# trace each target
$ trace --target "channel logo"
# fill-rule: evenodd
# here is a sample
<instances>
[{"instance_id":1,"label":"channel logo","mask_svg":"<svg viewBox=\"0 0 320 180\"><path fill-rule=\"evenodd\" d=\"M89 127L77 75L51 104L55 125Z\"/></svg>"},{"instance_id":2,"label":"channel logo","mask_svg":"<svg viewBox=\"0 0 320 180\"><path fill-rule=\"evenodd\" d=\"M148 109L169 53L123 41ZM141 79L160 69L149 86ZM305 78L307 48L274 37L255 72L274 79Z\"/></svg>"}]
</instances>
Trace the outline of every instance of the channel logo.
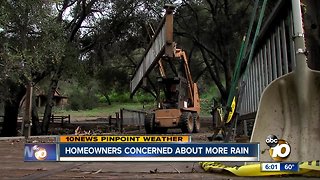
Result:
<instances>
[{"instance_id":1,"label":"channel logo","mask_svg":"<svg viewBox=\"0 0 320 180\"><path fill-rule=\"evenodd\" d=\"M27 161L57 161L56 144L25 144L24 153L24 160Z\"/></svg>"},{"instance_id":2,"label":"channel logo","mask_svg":"<svg viewBox=\"0 0 320 180\"><path fill-rule=\"evenodd\" d=\"M48 154L47 153L46 149L38 146L39 145L34 145L32 148L33 152L34 150L34 155L37 160L44 160L46 159Z\"/></svg>"},{"instance_id":3,"label":"channel logo","mask_svg":"<svg viewBox=\"0 0 320 180\"><path fill-rule=\"evenodd\" d=\"M290 154L291 150L291 148L288 142L282 139L278 139L275 135L269 135L266 139L265 141L268 146L270 147L269 152L270 155L273 160L278 161L282 161L288 158Z\"/></svg>"}]
</instances>

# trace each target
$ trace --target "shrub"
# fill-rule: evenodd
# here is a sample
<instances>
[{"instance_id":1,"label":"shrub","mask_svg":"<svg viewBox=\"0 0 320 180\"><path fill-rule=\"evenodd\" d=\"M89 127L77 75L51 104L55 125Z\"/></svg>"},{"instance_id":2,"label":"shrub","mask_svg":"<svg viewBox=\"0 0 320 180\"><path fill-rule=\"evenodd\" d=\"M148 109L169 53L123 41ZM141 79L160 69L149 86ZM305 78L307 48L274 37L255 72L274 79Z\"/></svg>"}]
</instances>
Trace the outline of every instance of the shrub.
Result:
<instances>
[{"instance_id":1,"label":"shrub","mask_svg":"<svg viewBox=\"0 0 320 180\"><path fill-rule=\"evenodd\" d=\"M156 101L156 100L151 94L147 93L138 93L136 96L136 101L142 103L150 103Z\"/></svg>"},{"instance_id":2,"label":"shrub","mask_svg":"<svg viewBox=\"0 0 320 180\"><path fill-rule=\"evenodd\" d=\"M82 99L82 106L84 110L88 109L90 110L94 108L95 107L97 107L99 99L98 98L98 97L93 94L88 94L85 96L83 96L79 99Z\"/></svg>"},{"instance_id":3,"label":"shrub","mask_svg":"<svg viewBox=\"0 0 320 180\"><path fill-rule=\"evenodd\" d=\"M87 92L81 91L78 89L74 89L76 90L73 90L69 97L69 109L76 111L81 110L91 109L98 106L99 99L95 94Z\"/></svg>"},{"instance_id":4,"label":"shrub","mask_svg":"<svg viewBox=\"0 0 320 180\"><path fill-rule=\"evenodd\" d=\"M76 89L69 95L68 104L69 102L69 106L66 108L77 111L81 109L82 109L82 105L81 100L78 96L79 96L80 92L78 89Z\"/></svg>"},{"instance_id":5,"label":"shrub","mask_svg":"<svg viewBox=\"0 0 320 180\"><path fill-rule=\"evenodd\" d=\"M99 101L99 103L107 103L108 102L106 97L102 95L100 95L99 97L98 95Z\"/></svg>"}]
</instances>

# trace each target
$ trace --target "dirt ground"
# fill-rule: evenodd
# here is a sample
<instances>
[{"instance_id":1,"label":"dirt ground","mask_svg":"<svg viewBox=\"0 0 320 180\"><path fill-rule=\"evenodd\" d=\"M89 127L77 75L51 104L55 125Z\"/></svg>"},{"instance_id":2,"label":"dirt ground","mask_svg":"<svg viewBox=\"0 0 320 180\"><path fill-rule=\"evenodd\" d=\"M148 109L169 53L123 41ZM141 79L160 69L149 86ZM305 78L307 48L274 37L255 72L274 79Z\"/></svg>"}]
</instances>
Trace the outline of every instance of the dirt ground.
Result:
<instances>
[{"instance_id":1,"label":"dirt ground","mask_svg":"<svg viewBox=\"0 0 320 180\"><path fill-rule=\"evenodd\" d=\"M82 179L222 179L226 180L235 179L248 179L248 177L237 177L231 174L219 173L210 173L204 172L197 162L23 162L23 153L24 143L27 141L22 137L13 137L11 138L0 138L0 155L1 159L0 168L0 179ZM209 124L204 124L201 132L196 134L192 134L192 142L200 142L207 141L207 136L212 134ZM70 131L75 127L80 126L84 129L93 129L98 126L102 131L104 127L100 124L96 124L91 122L85 126L82 124L69 125ZM27 142L48 142L53 141L53 136L47 136L45 137L34 137ZM127 131L123 134L145 134L142 132L137 130L135 131ZM169 133L180 133L180 130L170 130ZM301 177L285 177L291 179L304 179ZM274 179L278 179L280 177L274 177ZM268 179L271 177L266 177L264 179ZM110 132L113 134L117 132Z\"/></svg>"}]
</instances>

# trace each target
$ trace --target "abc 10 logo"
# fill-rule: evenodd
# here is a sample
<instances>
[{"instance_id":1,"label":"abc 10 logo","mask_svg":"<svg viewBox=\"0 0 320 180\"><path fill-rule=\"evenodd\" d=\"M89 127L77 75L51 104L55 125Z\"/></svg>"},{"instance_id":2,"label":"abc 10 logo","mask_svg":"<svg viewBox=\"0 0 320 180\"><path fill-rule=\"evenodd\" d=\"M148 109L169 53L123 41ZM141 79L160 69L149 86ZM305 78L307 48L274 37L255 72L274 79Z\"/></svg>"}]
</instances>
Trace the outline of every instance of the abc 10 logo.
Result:
<instances>
[{"instance_id":1,"label":"abc 10 logo","mask_svg":"<svg viewBox=\"0 0 320 180\"><path fill-rule=\"evenodd\" d=\"M270 155L273 160L278 161L282 161L288 158L290 154L291 150L291 148L288 142L282 139L278 139L275 135L269 135L266 139L265 141L268 146L270 147L269 152Z\"/></svg>"}]
</instances>

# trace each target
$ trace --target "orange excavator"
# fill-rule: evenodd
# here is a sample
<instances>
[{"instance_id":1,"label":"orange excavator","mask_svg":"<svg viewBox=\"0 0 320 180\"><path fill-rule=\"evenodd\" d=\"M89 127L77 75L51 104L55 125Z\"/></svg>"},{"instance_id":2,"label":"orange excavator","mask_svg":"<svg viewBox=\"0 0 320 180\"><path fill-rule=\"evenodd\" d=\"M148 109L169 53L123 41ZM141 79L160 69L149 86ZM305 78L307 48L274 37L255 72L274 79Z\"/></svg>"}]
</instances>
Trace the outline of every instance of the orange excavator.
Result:
<instances>
[{"instance_id":1,"label":"orange excavator","mask_svg":"<svg viewBox=\"0 0 320 180\"><path fill-rule=\"evenodd\" d=\"M174 6L165 4L166 14L160 26L156 31L146 52L131 81L131 92L133 95L141 84L143 79L149 74L154 67L159 67L160 75L162 75L156 79L159 85L158 100L158 107L152 112L148 113L145 117L145 127L146 133L166 133L168 128L181 128L182 132L185 133L199 132L200 128L200 120L199 116L200 110L200 102L197 84L193 82L189 67L188 60L185 51L176 48L176 44L173 40L173 16ZM170 71L171 69L173 73L165 73Z\"/></svg>"}]
</instances>

